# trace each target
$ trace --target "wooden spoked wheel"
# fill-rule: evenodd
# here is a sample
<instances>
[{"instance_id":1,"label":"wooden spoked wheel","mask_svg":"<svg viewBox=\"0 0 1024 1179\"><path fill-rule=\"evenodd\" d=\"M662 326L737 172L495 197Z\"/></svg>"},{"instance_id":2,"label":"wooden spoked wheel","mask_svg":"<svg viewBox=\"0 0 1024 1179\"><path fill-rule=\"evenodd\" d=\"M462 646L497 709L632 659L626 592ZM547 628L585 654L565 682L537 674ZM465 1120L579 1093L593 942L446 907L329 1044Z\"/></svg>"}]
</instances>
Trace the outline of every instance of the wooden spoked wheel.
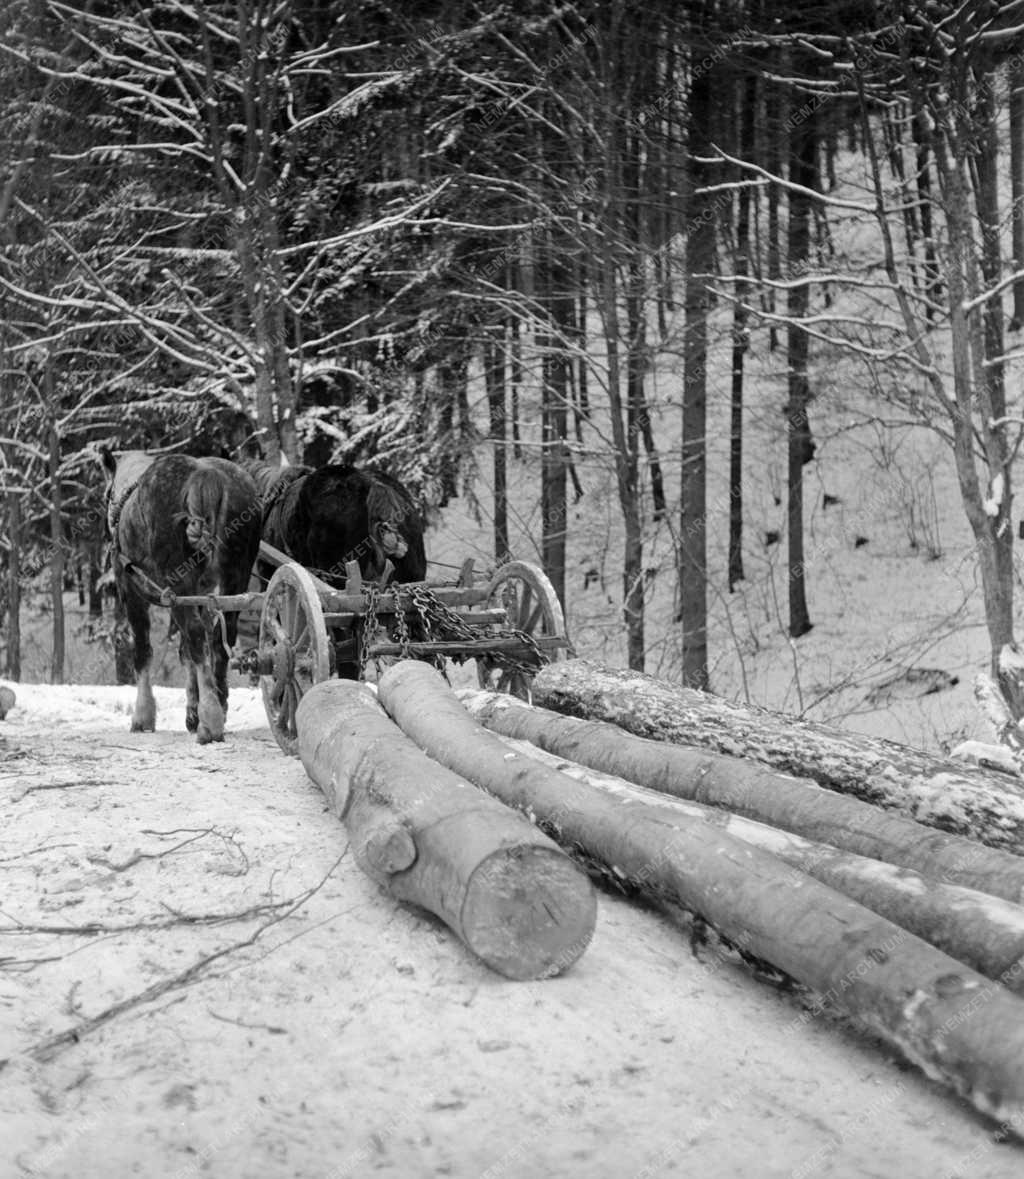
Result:
<instances>
[{"instance_id":1,"label":"wooden spoked wheel","mask_svg":"<svg viewBox=\"0 0 1024 1179\"><path fill-rule=\"evenodd\" d=\"M260 680L265 709L272 733L283 751L292 756L298 755L297 733L295 719L299 701L309 688L331 676L331 650L325 625L322 606L312 579L303 567L292 562L278 567L268 584L260 620L259 647L261 674Z\"/></svg>"},{"instance_id":2,"label":"wooden spoked wheel","mask_svg":"<svg viewBox=\"0 0 1024 1179\"><path fill-rule=\"evenodd\" d=\"M535 640L565 637L566 631L563 610L553 586L544 572L532 563L521 561L509 561L497 570L490 584L486 606L491 609L504 609L508 628L522 633ZM512 662L485 655L477 658L478 677L481 688L506 692L530 702L532 696L533 671ZM550 662L561 658L563 648L556 646L543 646L543 653Z\"/></svg>"}]
</instances>

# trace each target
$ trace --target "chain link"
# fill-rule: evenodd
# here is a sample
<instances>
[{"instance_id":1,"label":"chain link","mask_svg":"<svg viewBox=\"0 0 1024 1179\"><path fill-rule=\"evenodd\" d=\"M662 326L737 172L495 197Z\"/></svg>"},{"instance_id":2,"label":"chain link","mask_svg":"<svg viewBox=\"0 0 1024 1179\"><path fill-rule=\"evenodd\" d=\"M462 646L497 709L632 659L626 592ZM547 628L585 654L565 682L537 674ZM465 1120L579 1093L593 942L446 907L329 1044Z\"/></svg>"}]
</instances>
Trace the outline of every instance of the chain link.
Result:
<instances>
[{"instance_id":1,"label":"chain link","mask_svg":"<svg viewBox=\"0 0 1024 1179\"><path fill-rule=\"evenodd\" d=\"M486 652L486 659L507 669L532 677L549 659L542 651L533 636L524 631L506 626L485 632L467 623L459 612L441 602L427 586L416 585L409 587L413 603L421 619L427 641L438 639L475 641L485 637L496 638L519 638L530 653L525 657L502 651Z\"/></svg>"},{"instance_id":2,"label":"chain link","mask_svg":"<svg viewBox=\"0 0 1024 1179\"><path fill-rule=\"evenodd\" d=\"M409 658L411 638L405 611L401 606L397 587L394 587L396 600L395 621L396 637L400 645L402 658Z\"/></svg>"},{"instance_id":3,"label":"chain link","mask_svg":"<svg viewBox=\"0 0 1024 1179\"><path fill-rule=\"evenodd\" d=\"M376 583L364 583L363 587L364 605L359 632L360 643L359 652L359 679L364 681L366 669L369 661L369 650L379 629L378 610L380 591Z\"/></svg>"},{"instance_id":4,"label":"chain link","mask_svg":"<svg viewBox=\"0 0 1024 1179\"><path fill-rule=\"evenodd\" d=\"M406 586L394 585L390 590L396 598L395 623L395 637L401 648L402 657L409 657L412 640L407 611L401 608L401 596L407 594L411 600L425 642L446 641L474 642L489 638L518 638L522 643L526 653L513 654L505 651L487 651L480 656L491 665L497 665L511 672L531 677L549 660L532 635L522 630L507 626L493 626L487 630L468 624L460 612L440 601L430 588L420 582ZM370 658L369 651L381 628L379 616L381 591L377 584L370 582L363 585L364 604L358 630L360 639L359 662L359 677L363 680ZM430 661L443 670L446 656L437 653ZM453 656L457 663L473 656ZM377 658L376 662L379 673L381 661Z\"/></svg>"}]
</instances>

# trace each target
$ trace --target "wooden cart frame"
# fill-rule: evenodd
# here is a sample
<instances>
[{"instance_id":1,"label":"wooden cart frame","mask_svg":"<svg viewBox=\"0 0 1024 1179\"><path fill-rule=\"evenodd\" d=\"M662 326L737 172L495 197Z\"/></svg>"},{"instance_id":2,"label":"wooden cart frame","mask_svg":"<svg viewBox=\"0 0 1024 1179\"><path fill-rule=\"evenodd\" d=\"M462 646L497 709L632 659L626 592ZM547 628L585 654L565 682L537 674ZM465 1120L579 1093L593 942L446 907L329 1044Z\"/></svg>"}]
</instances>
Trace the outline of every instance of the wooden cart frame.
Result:
<instances>
[{"instance_id":1,"label":"wooden cart frame","mask_svg":"<svg viewBox=\"0 0 1024 1179\"><path fill-rule=\"evenodd\" d=\"M270 728L279 745L288 754L297 756L296 709L305 692L346 665L357 668L361 677L369 662L392 656L476 659L480 685L529 699L533 675L542 664L556 659L570 646L560 602L548 577L533 563L514 560L500 565L486 583L477 583L472 560L465 561L455 582L363 583L357 561L346 564L346 589L334 588L272 545L260 542L260 559L276 567L265 590L233 595L160 596L162 605L200 605L223 613L260 610L257 646L243 650L234 665L258 677ZM431 637L411 639L411 621Z\"/></svg>"}]
</instances>

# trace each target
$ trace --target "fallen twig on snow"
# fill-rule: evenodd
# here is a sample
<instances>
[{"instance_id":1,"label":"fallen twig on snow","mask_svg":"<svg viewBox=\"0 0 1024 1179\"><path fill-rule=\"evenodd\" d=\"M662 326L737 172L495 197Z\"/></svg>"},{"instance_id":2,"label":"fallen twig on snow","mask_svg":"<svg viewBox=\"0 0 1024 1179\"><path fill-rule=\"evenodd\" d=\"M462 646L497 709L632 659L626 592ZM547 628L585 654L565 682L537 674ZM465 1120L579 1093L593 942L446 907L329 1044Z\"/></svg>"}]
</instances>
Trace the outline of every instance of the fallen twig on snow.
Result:
<instances>
[{"instance_id":1,"label":"fallen twig on snow","mask_svg":"<svg viewBox=\"0 0 1024 1179\"><path fill-rule=\"evenodd\" d=\"M49 1062L63 1049L78 1043L85 1037L119 1016L135 1008L152 1002L166 994L197 981L212 964L238 951L252 946L271 928L293 914L323 887L347 853L347 847L319 882L299 896L286 910L264 923L249 937L201 957L183 971L148 987L111 1005L73 1027L44 1039L29 1049L28 1054L41 1063ZM0 1061L0 1071L6 1065L7 1061Z\"/></svg>"}]
</instances>

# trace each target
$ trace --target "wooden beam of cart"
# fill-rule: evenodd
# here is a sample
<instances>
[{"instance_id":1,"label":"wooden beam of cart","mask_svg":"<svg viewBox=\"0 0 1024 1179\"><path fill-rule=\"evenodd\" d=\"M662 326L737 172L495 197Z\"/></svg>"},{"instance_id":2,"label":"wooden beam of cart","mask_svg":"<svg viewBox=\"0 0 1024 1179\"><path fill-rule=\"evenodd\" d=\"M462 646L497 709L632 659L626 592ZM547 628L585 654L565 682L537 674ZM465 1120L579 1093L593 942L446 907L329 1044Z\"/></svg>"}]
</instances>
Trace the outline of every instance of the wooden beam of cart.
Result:
<instances>
[{"instance_id":1,"label":"wooden beam of cart","mask_svg":"<svg viewBox=\"0 0 1024 1179\"><path fill-rule=\"evenodd\" d=\"M472 654L476 653L487 654L502 652L530 653L533 646L516 636L467 640L412 642L404 645L397 642L381 641L370 644L367 649L369 657L400 654L423 655L457 653ZM532 640L540 650L545 651L568 646L568 640L557 636L541 636Z\"/></svg>"}]
</instances>

